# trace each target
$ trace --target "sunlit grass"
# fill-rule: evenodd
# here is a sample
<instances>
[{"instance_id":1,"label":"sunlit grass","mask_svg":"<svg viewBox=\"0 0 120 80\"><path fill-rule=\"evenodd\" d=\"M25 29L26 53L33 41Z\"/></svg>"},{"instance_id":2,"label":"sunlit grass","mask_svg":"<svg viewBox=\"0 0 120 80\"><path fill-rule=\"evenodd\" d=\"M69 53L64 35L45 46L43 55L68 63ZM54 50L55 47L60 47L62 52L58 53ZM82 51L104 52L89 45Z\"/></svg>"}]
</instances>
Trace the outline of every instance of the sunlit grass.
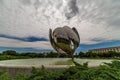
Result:
<instances>
[{"instance_id":1,"label":"sunlit grass","mask_svg":"<svg viewBox=\"0 0 120 80\"><path fill-rule=\"evenodd\" d=\"M73 65L74 63L73 64L72 59L65 61L59 61L55 62L55 65Z\"/></svg>"}]
</instances>

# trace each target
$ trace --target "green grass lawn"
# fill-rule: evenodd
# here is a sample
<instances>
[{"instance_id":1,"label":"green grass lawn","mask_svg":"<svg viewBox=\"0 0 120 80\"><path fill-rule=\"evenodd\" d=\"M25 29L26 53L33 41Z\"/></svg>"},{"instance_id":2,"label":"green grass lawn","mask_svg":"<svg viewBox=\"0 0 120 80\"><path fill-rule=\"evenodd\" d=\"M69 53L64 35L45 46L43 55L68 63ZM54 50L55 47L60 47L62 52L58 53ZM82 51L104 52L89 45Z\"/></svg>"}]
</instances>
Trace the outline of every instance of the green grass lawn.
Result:
<instances>
[{"instance_id":1,"label":"green grass lawn","mask_svg":"<svg viewBox=\"0 0 120 80\"><path fill-rule=\"evenodd\" d=\"M54 66L55 65L74 65L74 64L71 59L69 60L63 61L59 61L55 62Z\"/></svg>"}]
</instances>

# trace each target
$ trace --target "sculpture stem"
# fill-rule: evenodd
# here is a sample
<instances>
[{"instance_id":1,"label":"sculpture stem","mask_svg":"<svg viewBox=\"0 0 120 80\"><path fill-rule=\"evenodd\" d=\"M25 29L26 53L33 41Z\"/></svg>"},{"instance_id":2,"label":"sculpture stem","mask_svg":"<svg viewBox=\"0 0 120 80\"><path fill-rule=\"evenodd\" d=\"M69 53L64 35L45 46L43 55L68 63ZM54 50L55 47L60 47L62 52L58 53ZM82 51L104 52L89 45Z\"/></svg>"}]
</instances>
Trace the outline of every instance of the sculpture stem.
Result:
<instances>
[{"instance_id":1,"label":"sculpture stem","mask_svg":"<svg viewBox=\"0 0 120 80\"><path fill-rule=\"evenodd\" d=\"M72 61L75 65L76 66L80 66L82 64L80 64L74 60L74 56L72 55L71 54Z\"/></svg>"}]
</instances>

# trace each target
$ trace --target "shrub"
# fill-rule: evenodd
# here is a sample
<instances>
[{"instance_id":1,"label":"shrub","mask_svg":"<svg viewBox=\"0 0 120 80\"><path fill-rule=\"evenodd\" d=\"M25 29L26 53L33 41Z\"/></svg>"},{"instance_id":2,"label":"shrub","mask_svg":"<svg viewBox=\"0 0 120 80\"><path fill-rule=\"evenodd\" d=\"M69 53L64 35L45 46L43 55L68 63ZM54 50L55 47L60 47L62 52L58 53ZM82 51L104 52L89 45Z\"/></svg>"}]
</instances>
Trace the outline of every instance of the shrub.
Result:
<instances>
[{"instance_id":1,"label":"shrub","mask_svg":"<svg viewBox=\"0 0 120 80\"><path fill-rule=\"evenodd\" d=\"M43 67L39 70L38 70L33 67L31 72L32 73L28 75L20 74L18 75L14 78L13 79L9 78L6 72L0 72L0 80L120 80L120 62L118 61L113 61L110 63L104 63L106 64L98 67L93 68L89 68L86 66L87 64L86 62L84 65L74 66L71 67L67 69L57 70L53 71L49 71L44 68L44 66L41 66Z\"/></svg>"},{"instance_id":2,"label":"shrub","mask_svg":"<svg viewBox=\"0 0 120 80\"><path fill-rule=\"evenodd\" d=\"M10 80L10 78L9 78L7 73L5 72L0 72L0 80Z\"/></svg>"}]
</instances>

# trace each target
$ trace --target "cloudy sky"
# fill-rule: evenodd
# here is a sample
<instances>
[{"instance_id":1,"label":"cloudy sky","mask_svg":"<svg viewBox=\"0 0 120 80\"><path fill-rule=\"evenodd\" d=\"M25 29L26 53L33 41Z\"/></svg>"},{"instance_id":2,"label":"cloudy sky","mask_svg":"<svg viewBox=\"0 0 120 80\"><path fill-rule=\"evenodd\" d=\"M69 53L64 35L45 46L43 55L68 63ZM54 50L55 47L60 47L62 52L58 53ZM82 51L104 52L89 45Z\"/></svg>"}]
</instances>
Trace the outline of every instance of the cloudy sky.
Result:
<instances>
[{"instance_id":1,"label":"cloudy sky","mask_svg":"<svg viewBox=\"0 0 120 80\"><path fill-rule=\"evenodd\" d=\"M62 27L66 25L70 26L71 28L74 27L77 29L80 36L80 45L77 50L78 52L83 51L87 51L90 49L108 47L116 46L120 46L120 0L0 0L0 52L5 50L12 49L21 52L31 52L29 51L38 52L50 51L53 50L53 49L49 41L49 31L50 27L53 30L58 27Z\"/></svg>"}]
</instances>

